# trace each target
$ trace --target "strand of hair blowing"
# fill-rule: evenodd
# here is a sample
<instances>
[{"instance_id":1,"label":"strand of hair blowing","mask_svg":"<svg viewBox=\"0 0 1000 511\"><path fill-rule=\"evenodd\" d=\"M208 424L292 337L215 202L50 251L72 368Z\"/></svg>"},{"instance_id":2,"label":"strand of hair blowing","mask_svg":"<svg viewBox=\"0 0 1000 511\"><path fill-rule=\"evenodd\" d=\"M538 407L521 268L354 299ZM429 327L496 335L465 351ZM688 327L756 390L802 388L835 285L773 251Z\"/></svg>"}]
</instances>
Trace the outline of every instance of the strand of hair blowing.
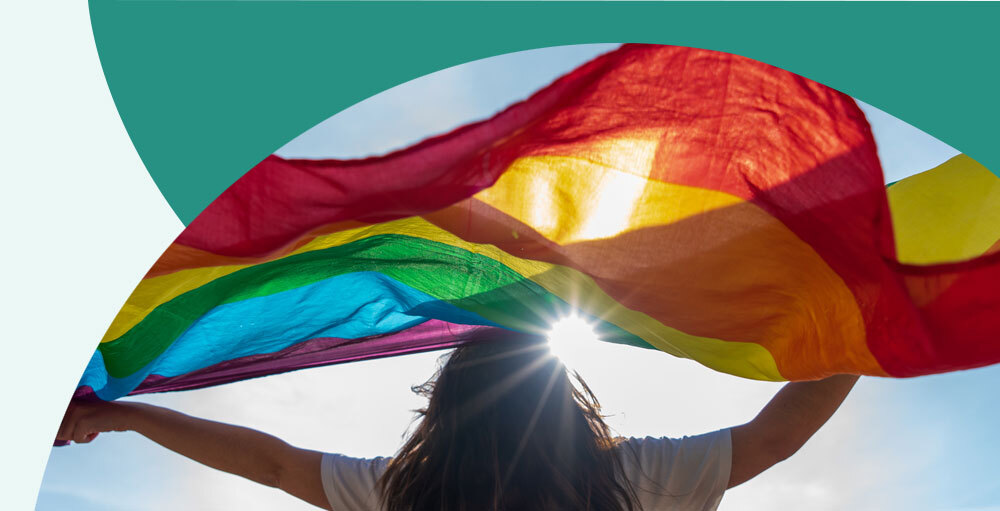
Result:
<instances>
[{"instance_id":1,"label":"strand of hair blowing","mask_svg":"<svg viewBox=\"0 0 1000 511\"><path fill-rule=\"evenodd\" d=\"M542 339L526 336L473 343L457 348L429 382L413 389L429 398L427 407L419 411L420 423L379 480L378 486L384 511L508 511L557 510L634 511L638 505L633 487L624 479L621 460L614 448L616 443L601 415L598 401L579 375L575 375L578 386L572 384L564 366L550 354Z\"/></svg>"}]
</instances>

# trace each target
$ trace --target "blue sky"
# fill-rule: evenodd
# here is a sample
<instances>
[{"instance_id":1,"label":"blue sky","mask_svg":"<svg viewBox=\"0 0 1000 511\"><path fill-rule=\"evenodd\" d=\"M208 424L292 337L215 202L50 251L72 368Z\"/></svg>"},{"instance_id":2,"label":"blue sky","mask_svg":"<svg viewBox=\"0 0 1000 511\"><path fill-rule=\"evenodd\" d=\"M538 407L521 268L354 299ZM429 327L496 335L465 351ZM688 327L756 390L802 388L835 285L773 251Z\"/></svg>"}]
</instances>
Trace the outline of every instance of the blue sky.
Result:
<instances>
[{"instance_id":1,"label":"blue sky","mask_svg":"<svg viewBox=\"0 0 1000 511\"><path fill-rule=\"evenodd\" d=\"M1000 366L908 380L864 378L832 421L793 458L726 494L721 510L810 509L1000 510L1000 479L995 464L1000 455L1000 444L994 437L1000 426L996 389L1000 387ZM359 456L389 455L398 447L420 401L408 388L431 375L438 354L423 354L302 371L202 390L145 397L141 400L179 409L184 412L261 429L301 446ZM568 70L615 45L588 45L523 52L466 64L403 84L346 110L307 132L277 151L284 156L348 158L380 154L486 116L527 95ZM52 450L37 509L44 510L272 509L313 509L278 492L196 465L131 433L104 435L93 444ZM612 416L608 421L619 434L680 436L721 428L748 421L781 385L738 379L665 354L597 343L580 350L574 362ZM874 130L888 182L929 168L957 153L947 145L872 107L862 104Z\"/></svg>"}]
</instances>

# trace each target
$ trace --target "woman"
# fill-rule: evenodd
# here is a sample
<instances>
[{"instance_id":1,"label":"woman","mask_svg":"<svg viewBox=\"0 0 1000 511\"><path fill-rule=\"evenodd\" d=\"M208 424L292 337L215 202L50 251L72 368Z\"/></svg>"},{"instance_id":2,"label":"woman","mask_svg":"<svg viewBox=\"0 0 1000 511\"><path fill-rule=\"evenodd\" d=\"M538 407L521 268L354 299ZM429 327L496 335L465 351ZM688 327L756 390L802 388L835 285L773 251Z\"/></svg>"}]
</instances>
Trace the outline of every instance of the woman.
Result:
<instances>
[{"instance_id":1,"label":"woman","mask_svg":"<svg viewBox=\"0 0 1000 511\"><path fill-rule=\"evenodd\" d=\"M455 349L433 379L416 390L430 397L420 423L396 457L364 460L292 447L279 439L250 429L194 418L164 408L138 403L75 403L69 408L57 438L88 443L100 432L133 430L195 461L284 491L320 507L337 511L383 509L387 511L446 510L715 510L725 490L746 481L795 452L831 416L858 379L844 374L821 381L787 384L751 423L694 437L629 439L613 438L601 416L598 402L578 375L574 386L564 366L550 354L543 339L529 336L507 337L470 344Z\"/></svg>"}]
</instances>

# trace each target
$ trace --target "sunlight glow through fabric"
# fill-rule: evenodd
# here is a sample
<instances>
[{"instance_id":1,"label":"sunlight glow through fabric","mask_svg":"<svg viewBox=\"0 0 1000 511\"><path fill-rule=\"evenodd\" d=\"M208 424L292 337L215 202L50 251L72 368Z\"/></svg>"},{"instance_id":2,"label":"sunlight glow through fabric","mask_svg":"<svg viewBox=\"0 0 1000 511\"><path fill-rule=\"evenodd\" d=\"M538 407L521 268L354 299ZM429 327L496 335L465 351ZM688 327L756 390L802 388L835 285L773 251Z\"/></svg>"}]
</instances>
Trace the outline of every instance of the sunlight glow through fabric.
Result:
<instances>
[{"instance_id":1,"label":"sunlight glow through fabric","mask_svg":"<svg viewBox=\"0 0 1000 511\"><path fill-rule=\"evenodd\" d=\"M886 188L869 125L852 98L804 78L746 58L711 51L665 46L628 45L586 64L495 116L382 157L359 160L292 160L271 156L252 169L198 216L156 262L118 314L83 375L77 395L114 399L128 394L194 388L301 368L450 347L510 330L544 334L555 320L577 309L603 341L661 350L727 373L762 380L804 380L840 373L904 377L982 366L1000 361L1000 255L1000 189L997 177L965 156Z\"/></svg>"}]
</instances>

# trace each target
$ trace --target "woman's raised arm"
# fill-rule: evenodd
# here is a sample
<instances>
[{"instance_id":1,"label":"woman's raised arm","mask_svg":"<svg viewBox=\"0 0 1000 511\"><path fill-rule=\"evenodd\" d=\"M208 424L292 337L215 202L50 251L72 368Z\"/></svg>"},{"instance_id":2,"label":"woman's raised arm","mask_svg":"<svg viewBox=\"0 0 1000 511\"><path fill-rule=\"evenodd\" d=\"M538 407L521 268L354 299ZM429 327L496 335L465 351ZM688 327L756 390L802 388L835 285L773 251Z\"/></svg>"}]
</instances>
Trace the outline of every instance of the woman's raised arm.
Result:
<instances>
[{"instance_id":1,"label":"woman's raised arm","mask_svg":"<svg viewBox=\"0 0 1000 511\"><path fill-rule=\"evenodd\" d=\"M816 381L787 383L771 400L751 422L732 428L732 465L729 489L754 477L775 464L791 456L832 416L858 380L858 375L839 375Z\"/></svg>"},{"instance_id":2,"label":"woman's raised arm","mask_svg":"<svg viewBox=\"0 0 1000 511\"><path fill-rule=\"evenodd\" d=\"M294 496L324 509L329 509L320 476L321 453L292 446L277 438L252 429L196 418L168 409L137 402L73 402L69 407L57 434L58 440L88 443L100 433L112 431L134 431L171 450L207 466L246 478L258 483L279 488Z\"/></svg>"}]
</instances>

